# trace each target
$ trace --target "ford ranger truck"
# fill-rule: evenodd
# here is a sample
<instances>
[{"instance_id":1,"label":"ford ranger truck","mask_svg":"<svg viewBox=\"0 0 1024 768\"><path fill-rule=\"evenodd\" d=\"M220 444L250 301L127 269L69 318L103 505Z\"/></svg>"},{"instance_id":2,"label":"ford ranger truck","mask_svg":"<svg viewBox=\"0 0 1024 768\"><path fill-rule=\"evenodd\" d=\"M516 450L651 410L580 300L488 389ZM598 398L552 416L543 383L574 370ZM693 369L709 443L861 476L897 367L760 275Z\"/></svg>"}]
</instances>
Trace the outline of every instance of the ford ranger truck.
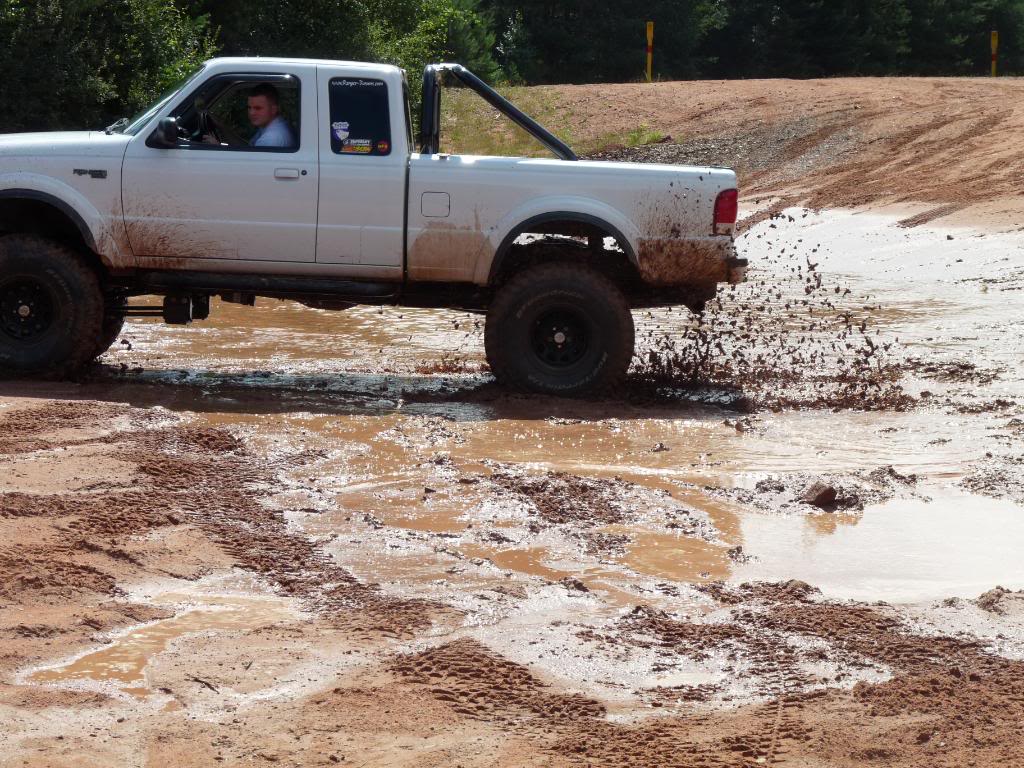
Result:
<instances>
[{"instance_id":1,"label":"ford ranger truck","mask_svg":"<svg viewBox=\"0 0 1024 768\"><path fill-rule=\"evenodd\" d=\"M625 375L634 351L633 309L683 304L699 312L721 284L741 281L746 262L736 256L732 235L737 213L736 176L728 169L579 161L570 148L457 63L425 67L418 134L414 133L405 71L382 64L279 58L217 58L209 61L145 111L101 130L0 135L0 375L66 377L88 365L115 341L127 317L150 315L178 325L208 317L211 297L252 306L257 296L291 300L319 308L343 310L362 303L451 308L486 314L485 352L496 380L516 389L568 396L612 389ZM447 87L469 88L552 152L549 159L453 155L441 150L441 96ZM253 146L246 107L254 88L270 86L293 138L288 146ZM158 296L161 303L133 304L141 296Z\"/></svg>"}]
</instances>

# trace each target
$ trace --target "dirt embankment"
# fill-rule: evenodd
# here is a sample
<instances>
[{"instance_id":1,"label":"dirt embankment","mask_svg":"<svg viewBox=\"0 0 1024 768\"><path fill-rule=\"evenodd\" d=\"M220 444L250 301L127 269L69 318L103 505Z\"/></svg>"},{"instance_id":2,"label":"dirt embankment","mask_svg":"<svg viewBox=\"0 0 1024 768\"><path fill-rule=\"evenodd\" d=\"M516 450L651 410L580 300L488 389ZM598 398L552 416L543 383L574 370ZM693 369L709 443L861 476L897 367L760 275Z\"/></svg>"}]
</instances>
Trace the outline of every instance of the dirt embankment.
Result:
<instances>
[{"instance_id":1,"label":"dirt embankment","mask_svg":"<svg viewBox=\"0 0 1024 768\"><path fill-rule=\"evenodd\" d=\"M618 84L546 87L544 94L554 102L566 128L580 145L597 147L594 158L725 166L737 169L745 198L778 198L779 206L804 204L814 208L877 206L891 204L913 205L921 210L905 219L908 227L941 219L959 223L985 223L1003 229L1020 228L1024 182L1024 161L1018 149L1024 137L1024 82L1017 79L937 78L867 78L795 81L670 82L641 86ZM603 136L626 134L641 125L668 137L664 143L628 148L621 145L601 146Z\"/></svg>"}]
</instances>

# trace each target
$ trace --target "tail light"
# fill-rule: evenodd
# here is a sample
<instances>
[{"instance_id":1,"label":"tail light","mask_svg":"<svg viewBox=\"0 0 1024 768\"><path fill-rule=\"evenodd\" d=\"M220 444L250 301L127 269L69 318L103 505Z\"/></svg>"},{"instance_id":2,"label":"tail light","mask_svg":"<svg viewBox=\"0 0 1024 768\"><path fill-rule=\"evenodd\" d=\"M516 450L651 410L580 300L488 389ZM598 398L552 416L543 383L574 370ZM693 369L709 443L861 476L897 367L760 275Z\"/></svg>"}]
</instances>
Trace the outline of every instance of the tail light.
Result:
<instances>
[{"instance_id":1,"label":"tail light","mask_svg":"<svg viewBox=\"0 0 1024 768\"><path fill-rule=\"evenodd\" d=\"M714 235L732 234L738 215L738 192L735 188L721 192L717 197L714 208Z\"/></svg>"}]
</instances>

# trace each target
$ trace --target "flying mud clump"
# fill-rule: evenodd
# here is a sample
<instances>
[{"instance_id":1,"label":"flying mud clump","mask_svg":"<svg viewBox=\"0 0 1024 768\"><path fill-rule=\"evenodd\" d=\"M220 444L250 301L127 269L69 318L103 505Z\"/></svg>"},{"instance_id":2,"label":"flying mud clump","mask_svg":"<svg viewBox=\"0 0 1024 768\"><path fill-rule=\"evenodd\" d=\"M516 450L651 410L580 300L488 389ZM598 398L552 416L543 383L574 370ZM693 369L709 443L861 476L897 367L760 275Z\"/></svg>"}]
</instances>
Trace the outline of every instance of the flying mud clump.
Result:
<instances>
[{"instance_id":1,"label":"flying mud clump","mask_svg":"<svg viewBox=\"0 0 1024 768\"><path fill-rule=\"evenodd\" d=\"M760 266L748 282L719 292L700 315L689 316L689 311L681 307L647 314L638 324L638 357L629 380L633 394L706 400L741 409L823 408L869 410L906 410L916 402L900 385L904 367L898 357L898 339L886 337L872 325L872 315L880 309L869 298L822 274L814 260L819 247L781 247L770 264ZM792 218L778 213L771 218Z\"/></svg>"}]
</instances>

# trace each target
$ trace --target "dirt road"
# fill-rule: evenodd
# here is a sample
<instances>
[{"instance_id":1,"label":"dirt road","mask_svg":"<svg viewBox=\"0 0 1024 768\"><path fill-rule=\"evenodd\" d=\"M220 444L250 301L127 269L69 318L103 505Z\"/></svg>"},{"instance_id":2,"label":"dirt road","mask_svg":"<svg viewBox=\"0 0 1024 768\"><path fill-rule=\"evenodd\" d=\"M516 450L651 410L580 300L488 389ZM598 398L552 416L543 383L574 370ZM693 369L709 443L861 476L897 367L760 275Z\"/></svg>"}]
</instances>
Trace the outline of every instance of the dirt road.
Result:
<instances>
[{"instance_id":1,"label":"dirt road","mask_svg":"<svg viewBox=\"0 0 1024 768\"><path fill-rule=\"evenodd\" d=\"M0 383L0 765L706 766L1015 766L1024 762L1024 420L1024 239L1005 216L994 229L941 228L911 217L943 202L916 189L922 204L881 212L780 208L795 165L765 156L763 201L751 205L741 246L755 267L750 283L724 294L700 322L679 310L637 314L643 347L626 390L614 399L580 402L508 395L492 385L483 363L480 325L472 315L364 307L338 315L267 300L254 309L218 304L209 322L181 329L138 320L86 380L70 384ZM787 112L730 107L768 129L835 113L856 86L873 114L897 96L931 110L968 110L961 81L889 83L885 99L864 83L837 80L832 91L813 84L765 83L766 93L814 93ZM727 98L716 84L686 84L673 102L684 116L696 94L710 107ZM715 135L705 122L681 118L672 135ZM827 131L807 157L831 157ZM625 152L692 151L669 144ZM802 179L820 179L811 160ZM598 91L619 99L619 85ZM882 111L864 125L886 124Z\"/></svg>"}]
</instances>

